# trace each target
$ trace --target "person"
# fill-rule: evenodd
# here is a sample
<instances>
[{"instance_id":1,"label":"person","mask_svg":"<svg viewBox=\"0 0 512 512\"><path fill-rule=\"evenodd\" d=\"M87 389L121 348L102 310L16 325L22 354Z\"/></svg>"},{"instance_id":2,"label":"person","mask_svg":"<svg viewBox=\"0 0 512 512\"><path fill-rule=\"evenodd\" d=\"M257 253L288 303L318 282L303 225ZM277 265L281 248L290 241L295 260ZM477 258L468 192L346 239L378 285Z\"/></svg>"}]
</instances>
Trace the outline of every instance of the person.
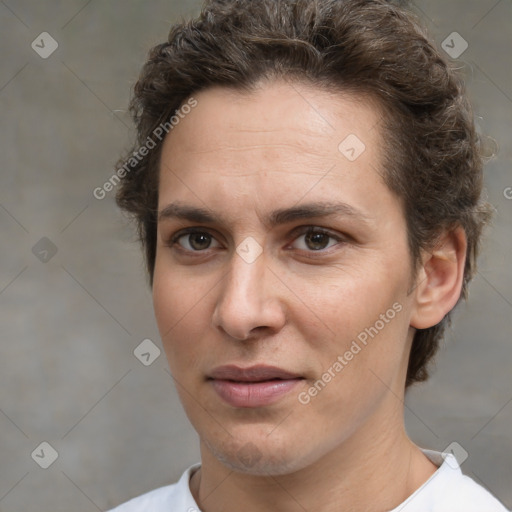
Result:
<instances>
[{"instance_id":1,"label":"person","mask_svg":"<svg viewBox=\"0 0 512 512\"><path fill-rule=\"evenodd\" d=\"M243 511L498 512L506 509L478 483L461 473L454 446L443 453L416 447L405 431L403 414L405 389L428 378L430 364L454 307L465 294L475 270L480 237L492 209L482 198L482 149L462 81L405 6L380 0L207 0L198 17L172 26L168 41L152 48L135 87L131 107L138 133L134 149L122 159L117 204L135 218L144 250L157 324L182 405L200 439L201 462L187 469L179 481L130 500L114 511L232 512Z\"/></svg>"}]
</instances>

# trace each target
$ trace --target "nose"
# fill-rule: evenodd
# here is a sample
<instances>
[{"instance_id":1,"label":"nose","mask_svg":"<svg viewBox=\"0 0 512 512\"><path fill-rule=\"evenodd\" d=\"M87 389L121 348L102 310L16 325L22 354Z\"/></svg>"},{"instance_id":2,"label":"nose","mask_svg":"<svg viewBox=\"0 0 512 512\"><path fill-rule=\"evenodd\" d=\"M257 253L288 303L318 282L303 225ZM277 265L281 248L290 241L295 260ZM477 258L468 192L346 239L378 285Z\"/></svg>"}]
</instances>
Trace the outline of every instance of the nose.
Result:
<instances>
[{"instance_id":1,"label":"nose","mask_svg":"<svg viewBox=\"0 0 512 512\"><path fill-rule=\"evenodd\" d=\"M230 263L230 268L220 284L221 288L212 318L214 326L231 337L241 341L251 339L264 333L275 334L285 325L285 315L284 306L279 294L282 285L277 277L268 266L264 252L255 261L248 263L235 252Z\"/></svg>"}]
</instances>

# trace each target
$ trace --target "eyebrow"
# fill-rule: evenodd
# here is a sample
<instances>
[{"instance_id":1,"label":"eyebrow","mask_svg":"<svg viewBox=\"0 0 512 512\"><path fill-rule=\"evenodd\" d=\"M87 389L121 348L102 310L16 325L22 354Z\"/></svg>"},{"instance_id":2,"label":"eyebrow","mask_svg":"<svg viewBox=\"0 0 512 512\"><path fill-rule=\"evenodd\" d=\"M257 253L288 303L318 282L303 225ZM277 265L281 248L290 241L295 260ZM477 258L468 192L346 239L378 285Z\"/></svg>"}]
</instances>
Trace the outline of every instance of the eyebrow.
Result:
<instances>
[{"instance_id":1,"label":"eyebrow","mask_svg":"<svg viewBox=\"0 0 512 512\"><path fill-rule=\"evenodd\" d=\"M370 218L354 207L345 203L319 202L321 203L310 203L283 209L279 209L271 212L265 220L265 223L272 227L289 223L298 220L312 218L318 218L332 216L346 216L362 222L368 225ZM216 215L207 209L179 203L171 203L161 210L158 215L158 222L173 218L193 222L209 224L224 224L222 217Z\"/></svg>"}]
</instances>

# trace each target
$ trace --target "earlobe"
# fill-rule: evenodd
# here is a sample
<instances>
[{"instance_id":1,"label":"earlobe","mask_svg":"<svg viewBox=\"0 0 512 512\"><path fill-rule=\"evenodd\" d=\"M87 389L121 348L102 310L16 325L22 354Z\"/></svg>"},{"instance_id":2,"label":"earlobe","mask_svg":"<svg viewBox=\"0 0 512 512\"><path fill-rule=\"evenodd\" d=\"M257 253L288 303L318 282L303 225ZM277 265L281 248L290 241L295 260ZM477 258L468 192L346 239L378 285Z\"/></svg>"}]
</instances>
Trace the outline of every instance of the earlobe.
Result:
<instances>
[{"instance_id":1,"label":"earlobe","mask_svg":"<svg viewBox=\"0 0 512 512\"><path fill-rule=\"evenodd\" d=\"M420 329L425 329L433 326L440 322L455 306L460 296L463 282L467 245L466 235L462 227L458 227L443 234L433 250L423 254L421 267L418 273L415 286L413 308L411 315L411 326Z\"/></svg>"}]
</instances>

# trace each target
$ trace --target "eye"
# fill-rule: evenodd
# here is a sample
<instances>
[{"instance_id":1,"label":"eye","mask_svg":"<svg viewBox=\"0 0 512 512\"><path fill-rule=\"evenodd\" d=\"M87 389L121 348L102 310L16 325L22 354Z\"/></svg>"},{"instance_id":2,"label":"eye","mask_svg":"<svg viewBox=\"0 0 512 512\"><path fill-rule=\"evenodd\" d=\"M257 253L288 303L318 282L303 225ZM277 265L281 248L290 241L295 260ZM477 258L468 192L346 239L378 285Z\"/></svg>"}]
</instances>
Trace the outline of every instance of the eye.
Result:
<instances>
[{"instance_id":1,"label":"eye","mask_svg":"<svg viewBox=\"0 0 512 512\"><path fill-rule=\"evenodd\" d=\"M342 238L320 228L308 227L305 231L296 238L294 242L296 248L301 250L318 252L327 249L344 241Z\"/></svg>"},{"instance_id":2,"label":"eye","mask_svg":"<svg viewBox=\"0 0 512 512\"><path fill-rule=\"evenodd\" d=\"M194 230L189 230L189 231L177 233L170 241L168 245L172 246L177 243L180 247L187 251L194 252L200 252L212 248L220 247L220 245L210 233L204 231Z\"/></svg>"}]
</instances>

